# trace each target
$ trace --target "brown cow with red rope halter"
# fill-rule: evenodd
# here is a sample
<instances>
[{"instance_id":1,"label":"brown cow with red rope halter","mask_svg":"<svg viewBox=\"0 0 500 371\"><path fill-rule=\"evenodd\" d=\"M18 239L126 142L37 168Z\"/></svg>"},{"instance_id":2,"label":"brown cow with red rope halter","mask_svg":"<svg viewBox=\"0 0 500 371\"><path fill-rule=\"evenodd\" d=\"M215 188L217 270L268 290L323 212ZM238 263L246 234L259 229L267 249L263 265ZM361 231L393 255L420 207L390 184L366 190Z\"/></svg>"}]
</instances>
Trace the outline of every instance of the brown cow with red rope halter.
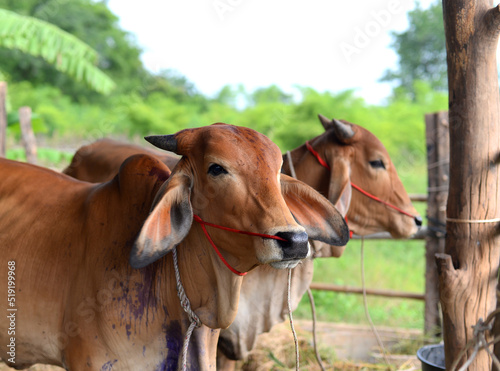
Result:
<instances>
[{"instance_id":1,"label":"brown cow with red rope halter","mask_svg":"<svg viewBox=\"0 0 500 371\"><path fill-rule=\"evenodd\" d=\"M360 236L380 231L388 231L395 237L408 237L416 231L421 220L413 218L416 213L383 144L371 133L360 126L335 119L329 120L319 114L320 120L325 130L323 134L309 141L318 157L308 150L305 144L292 151L291 156L298 178L316 188L347 215L350 228ZM219 346L227 357L234 359L243 359L253 347L259 333L268 331L275 324L284 319L287 300L285 296L286 275L264 266L258 268L245 277L240 298L239 313L230 328L222 331ZM129 149L139 150L128 145L106 140L96 142L82 148L76 153L72 164L65 172L92 181L102 181L97 173L103 173L102 168L109 172L108 177L113 176L121 161L130 154ZM306 262L293 269L292 282L292 302L294 309L312 280L313 271L312 262ZM368 198L356 190L352 190L352 184L362 186L364 190L412 215L411 217L400 214L393 209ZM345 247L327 246L315 252L317 256L340 256ZM287 155L284 155L283 171L290 175L291 171ZM161 157L163 162L172 161L172 157L167 153ZM321 165L319 159L332 166L333 172ZM116 153L122 151L122 158L116 157Z\"/></svg>"},{"instance_id":2,"label":"brown cow with red rope halter","mask_svg":"<svg viewBox=\"0 0 500 371\"><path fill-rule=\"evenodd\" d=\"M164 370L177 368L184 335L191 326L176 294L176 281L182 281L190 306L203 325L194 332L186 363L190 369L203 370L214 369L218 329L229 325L236 314L242 277L231 272L218 257L202 230L206 222L210 238L229 265L239 272L247 272L264 263L279 268L291 268L309 254L307 236L338 244L346 244L348 231L341 215L328 201L309 186L280 173L282 158L277 146L264 136L248 128L219 124L201 128L184 130L174 135L149 138L158 146L183 156L172 172L156 158L146 155L138 155L127 158L112 181L94 185L37 166L0 159L0 173L4 176L0 186L0 245L3 249L0 275L6 288L9 267L15 267L15 306L8 306L7 295L0 298L2 308L15 308L15 364L10 362L5 345L9 344L8 321L0 321L0 357L9 364L24 368L34 363L50 363L71 370ZM177 256L180 280L176 280L172 255ZM214 229L211 225L223 227L237 233Z\"/></svg>"},{"instance_id":3,"label":"brown cow with red rope halter","mask_svg":"<svg viewBox=\"0 0 500 371\"><path fill-rule=\"evenodd\" d=\"M360 236L381 231L388 231L396 238L408 237L414 234L421 224L421 220L413 206L399 178L387 151L379 139L361 126L334 119L330 120L319 114L320 120L326 132L290 152L292 165L298 179L307 183L324 195L347 217L349 228ZM281 272L263 267L259 267L244 279L238 314L231 326L220 333L218 363L220 369L231 369L232 360L242 360L254 346L259 334L269 331L274 325L283 321L288 312L286 292L287 272ZM292 283L292 308L295 309L309 286L313 275L313 261L308 259L293 270ZM346 246L332 246L314 242L316 257L339 257ZM291 169L288 155L284 155L283 172L291 176ZM270 281L274 282L272 287L265 283ZM268 299L260 301L264 296Z\"/></svg>"}]
</instances>

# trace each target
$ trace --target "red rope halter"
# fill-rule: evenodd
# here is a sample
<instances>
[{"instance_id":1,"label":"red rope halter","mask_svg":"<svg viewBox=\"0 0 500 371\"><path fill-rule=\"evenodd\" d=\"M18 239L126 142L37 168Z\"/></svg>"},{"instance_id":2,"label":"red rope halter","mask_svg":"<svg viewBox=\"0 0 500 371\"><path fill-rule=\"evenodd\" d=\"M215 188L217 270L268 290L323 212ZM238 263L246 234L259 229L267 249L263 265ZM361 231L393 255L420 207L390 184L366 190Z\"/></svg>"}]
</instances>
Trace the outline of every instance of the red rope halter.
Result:
<instances>
[{"instance_id":1,"label":"red rope halter","mask_svg":"<svg viewBox=\"0 0 500 371\"><path fill-rule=\"evenodd\" d=\"M198 215L193 215L194 220L200 224L203 230L205 235L217 254L221 260L226 266L230 270L235 274L240 276L244 276L249 272L240 272L231 266L225 259L211 238L206 229L205 225L227 231L241 234L260 237L265 238L278 240L287 241L286 239L276 236L239 230L222 226L207 222L203 221Z\"/></svg>"},{"instance_id":2,"label":"red rope halter","mask_svg":"<svg viewBox=\"0 0 500 371\"><path fill-rule=\"evenodd\" d=\"M416 216L409 213L387 202L382 200L376 196L373 195L356 185L351 182L352 187L360 192L364 195L393 209L401 213L414 219L416 219ZM314 150L308 141L305 142L306 147L313 156L315 156L318 161L321 165L331 171L330 166L329 166L324 159L322 159L318 152Z\"/></svg>"}]
</instances>

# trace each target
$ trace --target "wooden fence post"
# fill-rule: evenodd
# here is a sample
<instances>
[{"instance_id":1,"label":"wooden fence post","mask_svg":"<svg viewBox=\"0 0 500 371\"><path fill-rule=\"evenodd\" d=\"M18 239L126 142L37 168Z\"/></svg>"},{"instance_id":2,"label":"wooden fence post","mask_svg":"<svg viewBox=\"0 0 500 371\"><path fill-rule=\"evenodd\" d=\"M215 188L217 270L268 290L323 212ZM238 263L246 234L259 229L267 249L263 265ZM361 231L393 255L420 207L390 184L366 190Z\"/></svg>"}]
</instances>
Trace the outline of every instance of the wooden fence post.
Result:
<instances>
[{"instance_id":1,"label":"wooden fence post","mask_svg":"<svg viewBox=\"0 0 500 371\"><path fill-rule=\"evenodd\" d=\"M19 116L21 132L22 140L23 144L25 148L27 162L32 164L36 164L37 160L37 153L36 142L34 134L31 123L31 112L32 114L31 107L25 106L19 108Z\"/></svg>"},{"instance_id":2,"label":"wooden fence post","mask_svg":"<svg viewBox=\"0 0 500 371\"><path fill-rule=\"evenodd\" d=\"M444 252L445 245L446 219L446 205L448 196L449 174L449 136L448 111L425 115L426 129L426 138L428 169L428 202L427 206L428 234L426 238L426 262L425 313L424 334L433 337L441 337L441 313L439 301L438 275L435 254Z\"/></svg>"},{"instance_id":3,"label":"wooden fence post","mask_svg":"<svg viewBox=\"0 0 500 371\"><path fill-rule=\"evenodd\" d=\"M7 90L7 86L6 82L0 81L0 157L5 157L6 153L6 137L7 119L6 104Z\"/></svg>"},{"instance_id":4,"label":"wooden fence post","mask_svg":"<svg viewBox=\"0 0 500 371\"><path fill-rule=\"evenodd\" d=\"M485 320L496 307L497 301L496 293L500 256L500 238L498 224L500 217L500 164L499 160L500 146L500 101L496 55L500 30L500 6L492 7L492 0L443 0L443 8L447 53L449 101L450 165L450 183L447 207L447 220L445 253L437 255L441 307L443 312L443 337L447 370L454 370L455 362L461 367L466 361L470 371L490 370L492 360L486 351L477 351L475 347L468 347L466 353L462 353L468 344L478 345L478 339L491 340L480 326L472 327Z\"/></svg>"}]
</instances>

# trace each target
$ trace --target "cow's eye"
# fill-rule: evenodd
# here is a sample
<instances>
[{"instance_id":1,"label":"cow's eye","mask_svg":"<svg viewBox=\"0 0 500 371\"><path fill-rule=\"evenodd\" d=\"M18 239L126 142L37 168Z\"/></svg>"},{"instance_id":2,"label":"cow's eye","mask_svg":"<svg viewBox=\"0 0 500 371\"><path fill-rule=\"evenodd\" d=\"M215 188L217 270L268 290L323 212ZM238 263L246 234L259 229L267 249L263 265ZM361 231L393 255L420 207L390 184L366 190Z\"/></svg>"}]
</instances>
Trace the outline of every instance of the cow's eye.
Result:
<instances>
[{"instance_id":1,"label":"cow's eye","mask_svg":"<svg viewBox=\"0 0 500 371\"><path fill-rule=\"evenodd\" d=\"M378 169L376 168L385 169L385 166L382 160L376 160L372 161L369 161L370 166L373 168Z\"/></svg>"},{"instance_id":2,"label":"cow's eye","mask_svg":"<svg viewBox=\"0 0 500 371\"><path fill-rule=\"evenodd\" d=\"M208 174L215 176L218 176L222 174L226 174L228 173L221 165L215 164L211 164L213 165L210 165L208 170Z\"/></svg>"}]
</instances>

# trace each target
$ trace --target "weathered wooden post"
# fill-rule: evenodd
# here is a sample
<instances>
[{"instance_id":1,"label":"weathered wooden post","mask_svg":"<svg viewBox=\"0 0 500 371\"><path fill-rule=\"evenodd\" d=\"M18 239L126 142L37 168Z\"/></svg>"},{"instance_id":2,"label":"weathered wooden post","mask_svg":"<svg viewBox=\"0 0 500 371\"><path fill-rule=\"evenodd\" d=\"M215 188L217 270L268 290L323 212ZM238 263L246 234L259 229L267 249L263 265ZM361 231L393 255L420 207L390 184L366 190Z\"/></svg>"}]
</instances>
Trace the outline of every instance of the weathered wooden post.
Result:
<instances>
[{"instance_id":1,"label":"weathered wooden post","mask_svg":"<svg viewBox=\"0 0 500 371\"><path fill-rule=\"evenodd\" d=\"M19 108L19 117L20 125L22 140L26 155L26 159L28 163L36 164L37 160L37 153L36 142L34 134L31 123L31 116L32 112L30 107L26 106Z\"/></svg>"},{"instance_id":2,"label":"weathered wooden post","mask_svg":"<svg viewBox=\"0 0 500 371\"><path fill-rule=\"evenodd\" d=\"M425 313L424 334L433 337L440 337L442 333L442 327L439 303L438 275L435 257L436 253L443 253L445 246L446 204L448 196L449 176L449 132L448 111L425 115L426 129L426 138L428 169L428 186L427 215L429 232L426 238L426 266Z\"/></svg>"},{"instance_id":3,"label":"weathered wooden post","mask_svg":"<svg viewBox=\"0 0 500 371\"><path fill-rule=\"evenodd\" d=\"M450 183L447 207L447 233L444 254L437 254L441 306L443 314L443 329L446 360L446 369L450 370L459 353L473 337L473 327L480 318L485 319L496 307L496 286L500 255L498 222L500 215L500 180L499 175L500 129L499 89L496 62L496 53L500 28L500 7L491 8L493 2L486 0L443 0L443 8L447 53L449 94L450 146ZM491 359L486 351L480 351L467 369L481 371L490 369ZM460 359L460 365L472 357L472 348Z\"/></svg>"},{"instance_id":4,"label":"weathered wooden post","mask_svg":"<svg viewBox=\"0 0 500 371\"><path fill-rule=\"evenodd\" d=\"M6 139L7 117L6 106L7 88L7 84L0 81L0 157L5 157L6 153Z\"/></svg>"}]
</instances>

